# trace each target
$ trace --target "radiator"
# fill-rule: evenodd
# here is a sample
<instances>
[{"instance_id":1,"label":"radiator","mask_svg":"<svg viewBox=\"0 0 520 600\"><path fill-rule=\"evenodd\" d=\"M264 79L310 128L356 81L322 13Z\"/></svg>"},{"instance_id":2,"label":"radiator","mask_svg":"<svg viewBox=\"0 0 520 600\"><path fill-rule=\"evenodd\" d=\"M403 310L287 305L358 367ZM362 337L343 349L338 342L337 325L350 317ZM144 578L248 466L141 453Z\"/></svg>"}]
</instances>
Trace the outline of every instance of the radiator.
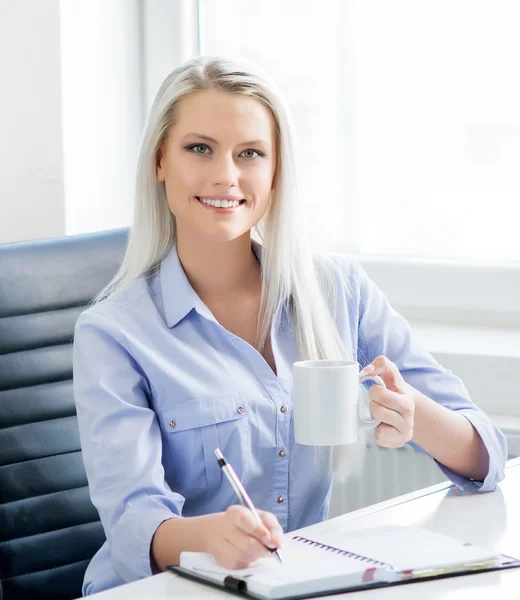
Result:
<instances>
[{"instance_id":1,"label":"radiator","mask_svg":"<svg viewBox=\"0 0 520 600\"><path fill-rule=\"evenodd\" d=\"M389 449L383 448L372 442L368 447L365 465L362 475L344 484L335 486L333 490L329 514L330 518L413 491L447 480L445 476L430 457L407 446L397 449ZM509 458L520 456L520 420L507 418L507 421L497 422L500 419L494 419L507 437L508 442Z\"/></svg>"}]
</instances>

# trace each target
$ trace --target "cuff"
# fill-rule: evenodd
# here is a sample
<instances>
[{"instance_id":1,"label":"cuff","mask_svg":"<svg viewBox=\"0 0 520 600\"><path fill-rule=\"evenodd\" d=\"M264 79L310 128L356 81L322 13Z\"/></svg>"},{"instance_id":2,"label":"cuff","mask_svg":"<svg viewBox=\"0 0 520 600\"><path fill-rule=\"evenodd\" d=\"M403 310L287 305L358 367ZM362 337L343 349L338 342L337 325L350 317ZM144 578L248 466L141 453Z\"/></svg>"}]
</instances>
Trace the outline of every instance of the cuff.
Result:
<instances>
[{"instance_id":1,"label":"cuff","mask_svg":"<svg viewBox=\"0 0 520 600\"><path fill-rule=\"evenodd\" d=\"M180 515L173 513L167 508L158 507L153 509L144 511L138 514L125 515L117 526L113 536L112 557L113 570L126 582L132 581L153 575L150 555L150 551L152 539L159 525L166 520L173 518L182 518ZM130 519L124 519L127 515Z\"/></svg>"},{"instance_id":2,"label":"cuff","mask_svg":"<svg viewBox=\"0 0 520 600\"><path fill-rule=\"evenodd\" d=\"M437 461L435 461L441 470L460 490L484 492L489 492L495 490L497 483L505 477L504 471L507 458L507 443L504 435L489 419L485 414L478 410L467 410L461 409L458 412L468 419L480 436L488 452L489 458L489 467L487 475L483 481L476 481L470 478L459 475Z\"/></svg>"}]
</instances>

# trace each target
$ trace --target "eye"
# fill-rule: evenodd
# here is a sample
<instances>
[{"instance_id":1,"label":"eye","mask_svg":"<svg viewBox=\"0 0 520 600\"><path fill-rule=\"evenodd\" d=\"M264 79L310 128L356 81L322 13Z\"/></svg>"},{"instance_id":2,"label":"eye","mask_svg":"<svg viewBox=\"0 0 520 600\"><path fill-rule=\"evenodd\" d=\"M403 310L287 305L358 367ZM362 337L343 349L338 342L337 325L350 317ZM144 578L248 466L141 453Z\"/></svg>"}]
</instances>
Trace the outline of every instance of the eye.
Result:
<instances>
[{"instance_id":1,"label":"eye","mask_svg":"<svg viewBox=\"0 0 520 600\"><path fill-rule=\"evenodd\" d=\"M245 149L241 154L242 156L243 154L245 158L250 159L256 158L258 156L262 157L265 155L264 154L257 150L251 149Z\"/></svg>"},{"instance_id":2,"label":"eye","mask_svg":"<svg viewBox=\"0 0 520 600\"><path fill-rule=\"evenodd\" d=\"M211 151L209 147L205 144L200 143L196 144L193 144L186 147L186 149L195 153L200 154L209 154Z\"/></svg>"}]
</instances>

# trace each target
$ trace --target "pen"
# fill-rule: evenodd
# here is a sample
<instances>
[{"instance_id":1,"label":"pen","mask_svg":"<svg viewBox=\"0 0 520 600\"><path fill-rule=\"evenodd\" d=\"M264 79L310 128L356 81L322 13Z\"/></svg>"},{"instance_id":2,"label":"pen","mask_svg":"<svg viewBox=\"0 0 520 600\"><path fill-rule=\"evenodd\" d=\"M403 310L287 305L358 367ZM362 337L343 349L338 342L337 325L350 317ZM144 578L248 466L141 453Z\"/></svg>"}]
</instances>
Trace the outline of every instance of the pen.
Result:
<instances>
[{"instance_id":1,"label":"pen","mask_svg":"<svg viewBox=\"0 0 520 600\"><path fill-rule=\"evenodd\" d=\"M242 505L251 510L256 520L261 524L263 523L256 509L231 465L227 462L219 448L216 448L214 452L222 471L228 480ZM281 564L282 561L277 549L265 546L269 551L275 555Z\"/></svg>"}]
</instances>

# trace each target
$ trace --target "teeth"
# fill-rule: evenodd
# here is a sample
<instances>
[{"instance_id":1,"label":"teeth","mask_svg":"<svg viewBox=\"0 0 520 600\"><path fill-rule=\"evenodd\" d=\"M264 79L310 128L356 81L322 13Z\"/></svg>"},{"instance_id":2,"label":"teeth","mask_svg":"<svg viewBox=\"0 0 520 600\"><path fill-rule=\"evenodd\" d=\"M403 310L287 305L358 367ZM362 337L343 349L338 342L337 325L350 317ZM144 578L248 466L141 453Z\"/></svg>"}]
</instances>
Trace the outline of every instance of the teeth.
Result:
<instances>
[{"instance_id":1,"label":"teeth","mask_svg":"<svg viewBox=\"0 0 520 600\"><path fill-rule=\"evenodd\" d=\"M234 208L239 206L239 201L221 200L213 200L200 197L200 201L208 205L221 208Z\"/></svg>"}]
</instances>

